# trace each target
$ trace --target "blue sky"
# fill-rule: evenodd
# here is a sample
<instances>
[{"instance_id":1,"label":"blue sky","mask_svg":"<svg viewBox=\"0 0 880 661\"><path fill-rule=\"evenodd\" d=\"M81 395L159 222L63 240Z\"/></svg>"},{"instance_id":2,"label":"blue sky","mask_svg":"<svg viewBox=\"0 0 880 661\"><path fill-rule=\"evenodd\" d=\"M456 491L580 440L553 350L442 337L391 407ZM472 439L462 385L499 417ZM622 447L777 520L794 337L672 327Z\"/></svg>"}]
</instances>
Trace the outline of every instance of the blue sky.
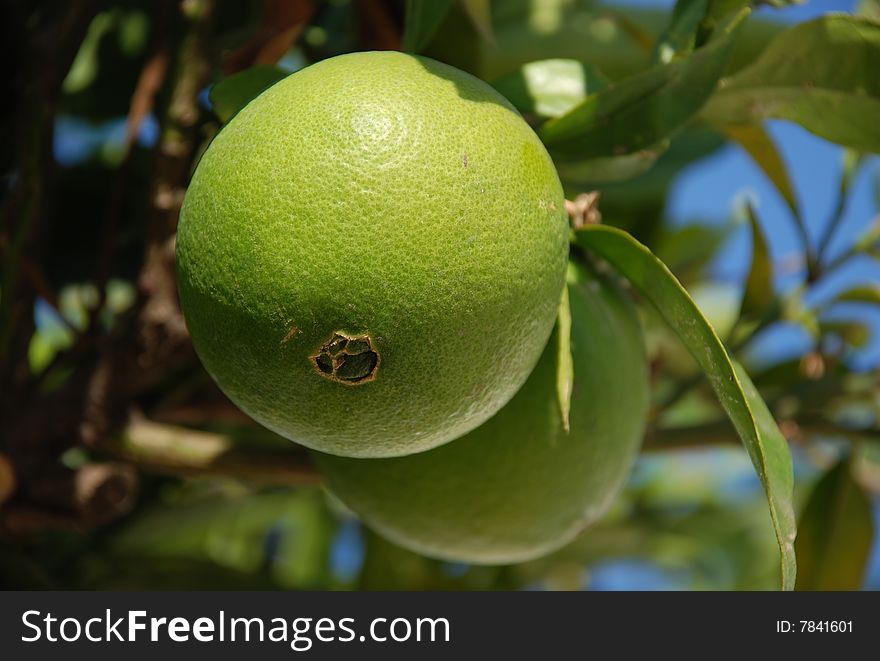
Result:
<instances>
[{"instance_id":1,"label":"blue sky","mask_svg":"<svg viewBox=\"0 0 880 661\"><path fill-rule=\"evenodd\" d=\"M790 212L769 181L741 148L731 145L689 168L676 182L670 194L667 214L677 225L692 222L724 222L730 215L741 196L746 195L756 204L775 262L779 263L799 252L799 243ZM768 130L776 142L787 165L810 233L814 240L821 234L836 204L843 150L793 124L774 121L768 123ZM841 253L878 213L873 188L880 177L880 159L872 158L862 169L851 190L843 221L829 249L830 260ZM792 325L780 325L764 335L753 347L753 358L773 362L801 353L810 347L810 338L804 330ZM828 279L806 300L811 304L822 302L856 283L880 282L880 264L868 258L856 260ZM719 280L741 282L746 276L750 262L750 239L748 229L744 226L730 241L714 263L714 274ZM858 3L854 0L810 0L806 3L779 10L769 7L760 8L755 14L768 19L791 23L806 21L832 11L853 11ZM880 367L880 310L862 306L838 309L836 314L858 317L874 330L869 344L852 355L852 365L863 370ZM617 0L614 4L621 7L673 7L673 0ZM777 289L787 290L802 280L803 273L778 274Z\"/></svg>"}]
</instances>

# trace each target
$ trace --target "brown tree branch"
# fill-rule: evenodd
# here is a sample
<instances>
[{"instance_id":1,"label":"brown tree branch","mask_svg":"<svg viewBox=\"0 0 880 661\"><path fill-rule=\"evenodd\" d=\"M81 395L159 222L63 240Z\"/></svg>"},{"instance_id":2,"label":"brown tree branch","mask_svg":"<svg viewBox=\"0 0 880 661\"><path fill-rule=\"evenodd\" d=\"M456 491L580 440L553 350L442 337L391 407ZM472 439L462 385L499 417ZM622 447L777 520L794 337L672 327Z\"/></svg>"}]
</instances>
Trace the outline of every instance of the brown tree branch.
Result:
<instances>
[{"instance_id":1,"label":"brown tree branch","mask_svg":"<svg viewBox=\"0 0 880 661\"><path fill-rule=\"evenodd\" d=\"M134 503L137 486L137 473L133 467L127 464L103 463L99 464L88 464L75 471L57 466L20 486L21 493L14 503L0 511L0 536L24 536L51 528L80 532L108 523L129 511Z\"/></svg>"},{"instance_id":2,"label":"brown tree branch","mask_svg":"<svg viewBox=\"0 0 880 661\"><path fill-rule=\"evenodd\" d=\"M174 0L161 0L155 14L153 31L156 36L148 59L141 72L132 97L127 118L123 161L117 169L101 232L101 242L95 278L99 299L90 313L89 329L96 333L97 328L96 319L106 302L106 285L110 272L117 227L123 212L134 149L144 120L154 107L155 100L165 81L170 62L174 54L174 45L170 38L170 28L171 16L175 9Z\"/></svg>"},{"instance_id":3,"label":"brown tree branch","mask_svg":"<svg viewBox=\"0 0 880 661\"><path fill-rule=\"evenodd\" d=\"M0 454L0 509L4 504L15 492L17 488L17 481L14 468L12 462L6 455Z\"/></svg>"},{"instance_id":4,"label":"brown tree branch","mask_svg":"<svg viewBox=\"0 0 880 661\"><path fill-rule=\"evenodd\" d=\"M97 445L118 433L127 419L129 407L138 394L153 385L166 373L191 357L193 352L177 300L175 275L174 238L180 207L197 145L199 112L198 95L208 82L211 68L208 52L208 40L212 24L214 3L209 0L197 0L183 4L189 27L179 50L170 98L162 123L161 136L156 150L146 223L146 244L143 264L138 281L138 299L133 311L122 320L108 339L88 386L88 395L79 430L81 442L87 445Z\"/></svg>"},{"instance_id":5,"label":"brown tree branch","mask_svg":"<svg viewBox=\"0 0 880 661\"><path fill-rule=\"evenodd\" d=\"M67 12L54 12L43 3L16 2L10 5L7 18L17 30L17 18L25 28L8 37L21 42L20 52L16 54L23 66L14 69L11 119L8 135L2 137L11 141L15 157L15 173L0 209L0 245L2 249L0 277L0 391L11 394L0 401L0 419L7 420L19 409L28 393L27 382L30 376L26 349L33 333L33 308L36 296L32 283L20 278L22 257L39 264L40 238L47 202L51 197L51 171L54 117L62 85L98 5L93 0L71 4Z\"/></svg>"},{"instance_id":6,"label":"brown tree branch","mask_svg":"<svg viewBox=\"0 0 880 661\"><path fill-rule=\"evenodd\" d=\"M63 494L65 481L57 475L58 455L73 445L97 446L120 433L127 422L129 409L136 398L184 360L191 359L192 350L176 300L173 240L180 205L198 140L198 93L207 83L211 68L207 53L213 6L209 0L192 0L182 4L183 19L189 24L179 50L169 102L162 121L162 135L156 149L147 221L147 239L136 304L117 323L108 335L94 338L88 347L78 347L79 364L64 384L48 394L37 396L31 391L4 416L3 443L19 483L18 495L4 507L4 526L9 526L8 512L17 512L12 518L24 527L41 519L47 525L87 525L97 519L93 513L78 511L71 516L56 513L38 484L54 484ZM161 64L154 61L142 95L154 95ZM111 480L112 487L96 487L95 492L101 498L120 494L118 475ZM143 112L144 99L134 100L132 114ZM71 477L66 483L76 485L85 477ZM118 516L124 509L106 509ZM65 497L75 495L69 488Z\"/></svg>"},{"instance_id":7,"label":"brown tree branch","mask_svg":"<svg viewBox=\"0 0 880 661\"><path fill-rule=\"evenodd\" d=\"M724 418L717 421L686 427L664 428L649 429L644 438L643 451L652 452L725 445L738 445L740 440L731 423ZM779 426L788 442L794 445L801 444L814 437L836 437L854 439L873 439L880 440L880 431L868 429L849 429L816 416L810 416L795 420L781 420Z\"/></svg>"},{"instance_id":8,"label":"brown tree branch","mask_svg":"<svg viewBox=\"0 0 880 661\"><path fill-rule=\"evenodd\" d=\"M313 465L306 450L292 444L283 451L269 451L244 447L230 435L200 431L150 421L134 416L122 436L104 442L99 449L115 458L135 463L141 469L162 474L193 476L204 475L233 477L263 484L282 486L314 486L322 483L322 477Z\"/></svg>"},{"instance_id":9,"label":"brown tree branch","mask_svg":"<svg viewBox=\"0 0 880 661\"><path fill-rule=\"evenodd\" d=\"M264 0L262 21L243 45L230 52L226 53L223 59L223 73L228 76L258 64L276 64L297 41L313 16L315 8L313 0Z\"/></svg>"}]
</instances>

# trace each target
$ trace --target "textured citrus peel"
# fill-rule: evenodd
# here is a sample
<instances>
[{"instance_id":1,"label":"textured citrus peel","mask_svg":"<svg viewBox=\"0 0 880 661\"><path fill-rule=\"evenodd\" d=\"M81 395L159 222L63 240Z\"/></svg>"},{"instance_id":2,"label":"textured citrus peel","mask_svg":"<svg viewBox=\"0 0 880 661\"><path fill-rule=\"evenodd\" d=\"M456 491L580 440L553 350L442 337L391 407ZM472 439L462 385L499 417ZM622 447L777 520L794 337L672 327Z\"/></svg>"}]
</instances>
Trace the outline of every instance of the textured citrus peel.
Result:
<instances>
[{"instance_id":1,"label":"textured citrus peel","mask_svg":"<svg viewBox=\"0 0 880 661\"><path fill-rule=\"evenodd\" d=\"M315 355L311 356L316 372L321 376L345 385L358 385L375 380L378 373L380 358L369 335L351 335L341 331L335 331L330 339L321 346Z\"/></svg>"}]
</instances>

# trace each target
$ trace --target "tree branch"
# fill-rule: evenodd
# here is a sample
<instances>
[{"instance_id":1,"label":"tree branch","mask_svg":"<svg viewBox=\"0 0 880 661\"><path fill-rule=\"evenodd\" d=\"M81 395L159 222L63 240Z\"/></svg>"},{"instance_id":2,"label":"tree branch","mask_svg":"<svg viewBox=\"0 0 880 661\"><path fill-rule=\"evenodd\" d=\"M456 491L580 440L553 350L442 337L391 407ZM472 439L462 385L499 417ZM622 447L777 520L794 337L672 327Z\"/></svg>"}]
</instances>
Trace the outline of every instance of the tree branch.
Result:
<instances>
[{"instance_id":1,"label":"tree branch","mask_svg":"<svg viewBox=\"0 0 880 661\"><path fill-rule=\"evenodd\" d=\"M162 474L190 476L203 475L232 477L269 485L286 486L316 486L322 483L322 477L312 463L307 452L293 444L279 451L269 451L246 447L231 435L193 430L183 427L168 425L133 417L125 431L119 438L103 442L98 449L118 459L133 462L141 469Z\"/></svg>"},{"instance_id":2,"label":"tree branch","mask_svg":"<svg viewBox=\"0 0 880 661\"><path fill-rule=\"evenodd\" d=\"M162 136L156 148L147 220L147 243L139 280L139 292L135 305L116 322L111 332L77 349L78 364L70 377L51 393L38 396L32 389L23 400L11 405L12 397L2 400L4 427L3 443L20 485L33 485L57 478L58 454L75 445L97 446L118 435L126 423L133 400L194 354L175 297L173 234L198 139L198 93L206 86L211 69L207 53L213 6L209 0L193 0L181 4L188 26L180 48L170 98L162 123ZM25 521L35 522L34 511L47 508L45 522L57 521L40 494L20 487L18 496L5 507L25 514ZM79 512L76 525L85 525L92 519ZM154 95L155 76L144 85ZM29 301L25 316L32 318L33 295ZM133 102L138 114L143 111L144 100ZM31 333L23 333L25 350ZM2 302L8 301L5 286ZM47 114L50 125L54 109Z\"/></svg>"}]
</instances>

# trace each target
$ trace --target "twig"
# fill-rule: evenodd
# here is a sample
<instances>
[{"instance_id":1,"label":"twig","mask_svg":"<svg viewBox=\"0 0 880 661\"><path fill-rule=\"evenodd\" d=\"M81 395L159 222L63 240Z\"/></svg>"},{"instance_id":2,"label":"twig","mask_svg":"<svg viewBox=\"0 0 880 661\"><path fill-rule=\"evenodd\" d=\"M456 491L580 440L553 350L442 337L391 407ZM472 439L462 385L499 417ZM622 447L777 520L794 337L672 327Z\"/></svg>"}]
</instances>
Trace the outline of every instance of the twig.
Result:
<instances>
[{"instance_id":1,"label":"twig","mask_svg":"<svg viewBox=\"0 0 880 661\"><path fill-rule=\"evenodd\" d=\"M101 464L88 464L75 471L56 466L48 471L20 486L20 496L0 511L0 535L11 536L24 536L52 529L80 532L108 523L128 512L134 503L138 479L134 468L126 464L105 463Z\"/></svg>"},{"instance_id":2,"label":"twig","mask_svg":"<svg viewBox=\"0 0 880 661\"><path fill-rule=\"evenodd\" d=\"M570 222L574 230L578 231L587 225L600 224L602 217L599 207L599 202L602 194L598 191L580 193L574 200L565 200L566 210L570 218Z\"/></svg>"},{"instance_id":3,"label":"twig","mask_svg":"<svg viewBox=\"0 0 880 661\"><path fill-rule=\"evenodd\" d=\"M735 445L739 443L739 438L731 424L726 419L715 422L688 427L649 429L645 436L642 448L643 452L652 452L724 445Z\"/></svg>"},{"instance_id":4,"label":"twig","mask_svg":"<svg viewBox=\"0 0 880 661\"><path fill-rule=\"evenodd\" d=\"M40 507L25 505L17 505L0 511L0 539L7 537L16 538L29 536L41 533L47 530L59 530L74 533L80 533L87 530L87 525L74 514L53 512Z\"/></svg>"},{"instance_id":5,"label":"twig","mask_svg":"<svg viewBox=\"0 0 880 661\"><path fill-rule=\"evenodd\" d=\"M39 504L50 510L73 513L86 525L95 526L107 523L128 512L134 503L138 480L136 471L129 464L111 463L86 464L76 471L61 468L48 472L22 486L24 494L30 504Z\"/></svg>"},{"instance_id":6,"label":"twig","mask_svg":"<svg viewBox=\"0 0 880 661\"><path fill-rule=\"evenodd\" d=\"M20 272L24 276L35 293L43 299L53 310L61 322L75 335L79 334L80 330L68 319L61 313L58 297L39 266L32 261L27 255L20 255L19 260Z\"/></svg>"},{"instance_id":7,"label":"twig","mask_svg":"<svg viewBox=\"0 0 880 661\"><path fill-rule=\"evenodd\" d=\"M263 20L244 45L225 55L223 62L223 72L227 76L258 64L276 64L298 40L314 13L314 3L310 0L282 0L263 2Z\"/></svg>"},{"instance_id":8,"label":"twig","mask_svg":"<svg viewBox=\"0 0 880 661\"><path fill-rule=\"evenodd\" d=\"M860 256L867 255L864 247L857 245L853 245L823 267L823 275L827 275L833 272L847 264L853 259ZM880 221L880 217L879 215L875 221Z\"/></svg>"},{"instance_id":9,"label":"twig","mask_svg":"<svg viewBox=\"0 0 880 661\"><path fill-rule=\"evenodd\" d=\"M6 455L0 454L0 507L15 493L17 486L17 482L14 468L11 461Z\"/></svg>"},{"instance_id":10,"label":"twig","mask_svg":"<svg viewBox=\"0 0 880 661\"><path fill-rule=\"evenodd\" d=\"M98 449L116 458L132 462L142 469L163 474L192 476L197 475L228 476L264 484L284 486L304 485L313 486L322 484L322 478L311 462L307 454L293 444L283 451L269 451L244 448L229 435L194 430L133 417L122 438L105 441Z\"/></svg>"},{"instance_id":11,"label":"twig","mask_svg":"<svg viewBox=\"0 0 880 661\"><path fill-rule=\"evenodd\" d=\"M843 219L845 211L847 207L848 196L841 193L838 197L837 203L818 243L816 259L818 264L820 264L839 226Z\"/></svg>"},{"instance_id":12,"label":"twig","mask_svg":"<svg viewBox=\"0 0 880 661\"><path fill-rule=\"evenodd\" d=\"M650 452L740 444L740 440L733 427L725 418L713 422L687 427L649 429L644 438L643 451ZM784 420L780 422L780 428L789 443L798 444L813 436L823 436L880 440L880 432L871 430L846 428L826 420L811 417L798 420Z\"/></svg>"}]
</instances>

